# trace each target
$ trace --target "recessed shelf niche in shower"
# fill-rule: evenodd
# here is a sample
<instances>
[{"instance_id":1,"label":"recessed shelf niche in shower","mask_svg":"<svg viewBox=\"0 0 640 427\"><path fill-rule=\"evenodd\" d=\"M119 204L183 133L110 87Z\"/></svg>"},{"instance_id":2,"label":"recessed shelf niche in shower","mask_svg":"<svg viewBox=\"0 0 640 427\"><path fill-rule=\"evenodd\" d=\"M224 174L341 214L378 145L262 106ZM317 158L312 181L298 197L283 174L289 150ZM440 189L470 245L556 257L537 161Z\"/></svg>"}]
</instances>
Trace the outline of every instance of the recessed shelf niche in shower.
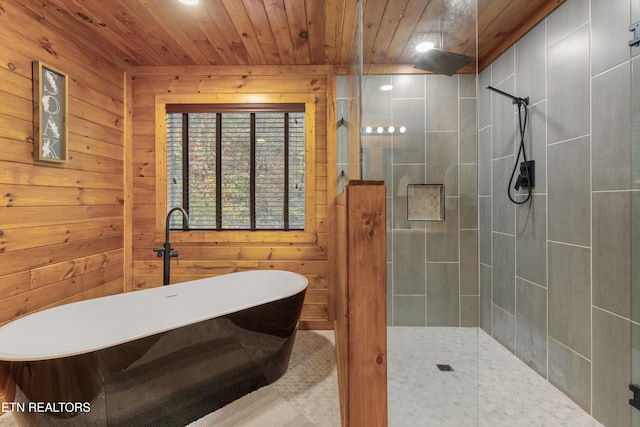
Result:
<instances>
[{"instance_id":1,"label":"recessed shelf niche in shower","mask_svg":"<svg viewBox=\"0 0 640 427\"><path fill-rule=\"evenodd\" d=\"M445 190L443 184L408 184L407 189L407 220L412 221L445 221L445 203L444 205Z\"/></svg>"}]
</instances>

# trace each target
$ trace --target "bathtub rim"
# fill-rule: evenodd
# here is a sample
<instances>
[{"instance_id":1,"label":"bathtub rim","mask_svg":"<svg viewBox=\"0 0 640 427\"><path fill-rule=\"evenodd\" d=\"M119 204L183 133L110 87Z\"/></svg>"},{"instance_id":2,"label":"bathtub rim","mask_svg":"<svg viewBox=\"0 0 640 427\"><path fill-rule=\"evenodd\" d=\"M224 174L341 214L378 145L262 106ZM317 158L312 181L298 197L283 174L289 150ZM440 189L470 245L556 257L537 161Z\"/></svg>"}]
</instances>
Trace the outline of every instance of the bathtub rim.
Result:
<instances>
[{"instance_id":1,"label":"bathtub rim","mask_svg":"<svg viewBox=\"0 0 640 427\"><path fill-rule=\"evenodd\" d=\"M282 270L252 270L232 273L164 286L84 300L50 308L29 314L14 320L0 327L0 361L34 361L54 359L89 353L150 336L286 298L306 291L309 279L298 273ZM92 309L98 314L91 326L73 321L77 317L70 317L66 311L78 310L78 318ZM220 299L212 299L211 311L207 312L205 296L215 296L215 291L220 291L230 300L228 306L221 306ZM280 293L266 293L265 279L274 280L285 278L284 283L278 283ZM149 309L155 317L151 319L140 315L140 306L136 304L145 299L156 303L145 307L145 315ZM65 340L66 347L54 341L56 328L64 330L70 328L61 339ZM59 323L41 322L41 317L62 314L64 318ZM182 308L190 308L178 314L165 311L177 300ZM6 351L7 339L11 344L33 349L18 351ZM39 343L25 345L24 335L39 337ZM91 337L87 344L68 336L74 333L84 334L82 338ZM241 279L245 280L246 286L228 286ZM123 302L125 309L105 312L105 308L122 308ZM23 333L17 339L15 329ZM122 330L125 325L132 328ZM151 320L159 320L155 325Z\"/></svg>"}]
</instances>

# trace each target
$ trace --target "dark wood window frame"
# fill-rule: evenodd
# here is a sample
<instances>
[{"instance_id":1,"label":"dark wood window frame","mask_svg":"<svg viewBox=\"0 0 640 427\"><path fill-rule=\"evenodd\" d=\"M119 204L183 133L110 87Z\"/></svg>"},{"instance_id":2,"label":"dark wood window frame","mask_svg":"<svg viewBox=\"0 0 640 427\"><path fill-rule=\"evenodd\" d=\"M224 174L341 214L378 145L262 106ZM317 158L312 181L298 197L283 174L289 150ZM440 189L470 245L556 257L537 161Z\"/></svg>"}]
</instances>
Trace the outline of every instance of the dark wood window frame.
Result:
<instances>
[{"instance_id":1,"label":"dark wood window frame","mask_svg":"<svg viewBox=\"0 0 640 427\"><path fill-rule=\"evenodd\" d=\"M291 228L289 206L289 175L290 170L289 117L291 113L305 113L305 103L299 103L273 104L166 104L166 114L180 114L182 118L182 148L184 153L189 153L189 114L196 113L214 113L216 123L215 130L216 137L215 160L216 164L215 171L216 180L215 228L197 228L204 231L304 231L305 218L302 218L302 227ZM223 208L222 193L222 134L223 130L222 119L224 113L244 113L249 115L250 121L250 152L249 205L249 227L232 228L226 227L222 212ZM256 204L256 116L260 113L283 113L283 172L282 195L283 199L282 212L282 227L274 228L273 225L265 227L257 225ZM189 155L182 155L182 205L189 213L189 179L184 178L189 176ZM175 229L183 229L186 224L174 225Z\"/></svg>"}]
</instances>

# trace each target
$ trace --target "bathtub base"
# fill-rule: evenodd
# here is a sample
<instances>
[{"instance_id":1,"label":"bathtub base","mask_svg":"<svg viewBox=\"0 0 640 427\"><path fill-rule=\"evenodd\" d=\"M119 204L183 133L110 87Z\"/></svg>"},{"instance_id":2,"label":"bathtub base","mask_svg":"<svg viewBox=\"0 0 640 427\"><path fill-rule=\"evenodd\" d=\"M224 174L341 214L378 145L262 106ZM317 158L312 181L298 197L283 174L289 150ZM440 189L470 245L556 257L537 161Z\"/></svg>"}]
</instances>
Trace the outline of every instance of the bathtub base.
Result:
<instances>
[{"instance_id":1,"label":"bathtub base","mask_svg":"<svg viewBox=\"0 0 640 427\"><path fill-rule=\"evenodd\" d=\"M134 426L183 426L202 417L251 392L278 379L287 369L304 296L303 293L277 301L271 307L261 306L245 310L226 317L212 319L107 349L61 359L30 362L1 362L14 372L17 386L16 401L26 405L45 402L75 402L80 411L57 411L44 413L40 411L22 411L14 414L20 425L49 426L85 425ZM274 312L281 318L276 322Z\"/></svg>"}]
</instances>

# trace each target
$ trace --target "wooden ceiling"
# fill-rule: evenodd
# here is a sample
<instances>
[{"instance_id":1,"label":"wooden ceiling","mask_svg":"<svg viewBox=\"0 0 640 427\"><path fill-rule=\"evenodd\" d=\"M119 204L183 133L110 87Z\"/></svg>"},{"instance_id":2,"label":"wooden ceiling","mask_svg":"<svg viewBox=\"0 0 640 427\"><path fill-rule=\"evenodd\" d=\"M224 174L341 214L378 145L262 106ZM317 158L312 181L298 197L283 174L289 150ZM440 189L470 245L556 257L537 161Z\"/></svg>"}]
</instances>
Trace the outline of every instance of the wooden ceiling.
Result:
<instances>
[{"instance_id":1,"label":"wooden ceiling","mask_svg":"<svg viewBox=\"0 0 640 427\"><path fill-rule=\"evenodd\" d=\"M28 11L35 19L44 21L71 35L81 44L99 46L110 59L124 61L133 66L198 65L344 65L351 63L352 37L357 11L357 0L202 0L195 6L184 5L177 0L15 0L18 6ZM478 63L481 70L565 0L477 0L458 0L363 0L363 63L391 72L411 67L419 55L414 48L419 41L432 40L438 48L442 39L444 50L476 57L476 30L478 35ZM475 72L475 63L471 65L462 72ZM476 10L478 17L477 31L475 22Z\"/></svg>"}]
</instances>

